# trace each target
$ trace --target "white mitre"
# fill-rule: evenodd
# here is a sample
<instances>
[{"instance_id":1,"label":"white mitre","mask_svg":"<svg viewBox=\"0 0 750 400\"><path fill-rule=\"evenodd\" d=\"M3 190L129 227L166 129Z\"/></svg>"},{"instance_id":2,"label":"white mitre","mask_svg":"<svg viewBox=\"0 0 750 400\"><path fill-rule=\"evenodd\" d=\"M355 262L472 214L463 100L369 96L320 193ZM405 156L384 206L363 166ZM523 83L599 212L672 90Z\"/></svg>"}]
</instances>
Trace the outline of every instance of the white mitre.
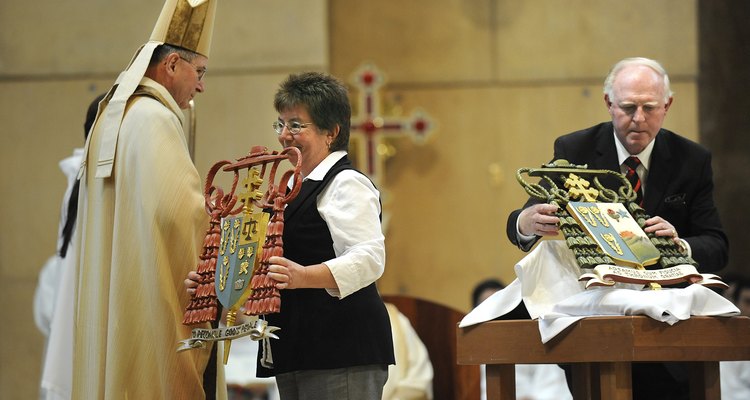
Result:
<instances>
[{"instance_id":1,"label":"white mitre","mask_svg":"<svg viewBox=\"0 0 750 400\"><path fill-rule=\"evenodd\" d=\"M112 172L119 132L123 117L126 103L143 78L155 48L163 43L180 47L208 57L210 50L217 0L166 0L162 10L148 42L139 48L125 71L121 73L114 85L105 98L99 105L99 110L94 126L101 123L102 145L96 167L96 178L109 178ZM83 174L87 159L86 155L78 178ZM85 150L88 154L88 142Z\"/></svg>"}]
</instances>

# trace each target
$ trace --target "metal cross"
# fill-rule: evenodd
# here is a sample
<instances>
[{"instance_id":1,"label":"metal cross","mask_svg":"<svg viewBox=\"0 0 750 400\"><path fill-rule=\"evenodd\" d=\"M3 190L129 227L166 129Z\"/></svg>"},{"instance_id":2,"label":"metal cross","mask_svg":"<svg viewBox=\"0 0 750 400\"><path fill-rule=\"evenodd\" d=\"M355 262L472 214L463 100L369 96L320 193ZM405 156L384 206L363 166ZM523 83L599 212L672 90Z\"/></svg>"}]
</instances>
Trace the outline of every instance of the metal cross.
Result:
<instances>
[{"instance_id":1,"label":"metal cross","mask_svg":"<svg viewBox=\"0 0 750 400\"><path fill-rule=\"evenodd\" d=\"M357 166L360 170L369 176L376 186L380 187L384 180L384 160L387 155L386 145L382 142L384 137L400 137L408 134L417 143L421 143L427 138L434 128L434 124L429 116L421 110L417 110L409 117L385 117L381 115L381 100L377 90L385 83L385 76L372 64L363 64L353 75L352 81L358 89L358 115L352 116L351 131L351 136L356 139L357 148L353 150Z\"/></svg>"}]
</instances>

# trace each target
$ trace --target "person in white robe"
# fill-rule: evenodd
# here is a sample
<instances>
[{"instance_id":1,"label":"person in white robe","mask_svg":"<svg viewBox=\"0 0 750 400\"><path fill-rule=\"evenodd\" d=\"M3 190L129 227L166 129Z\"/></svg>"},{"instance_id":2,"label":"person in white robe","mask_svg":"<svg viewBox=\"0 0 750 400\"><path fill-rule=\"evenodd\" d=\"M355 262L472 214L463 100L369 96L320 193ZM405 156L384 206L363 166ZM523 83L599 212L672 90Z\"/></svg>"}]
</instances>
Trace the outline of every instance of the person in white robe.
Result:
<instances>
[{"instance_id":1,"label":"person in white robe","mask_svg":"<svg viewBox=\"0 0 750 400\"><path fill-rule=\"evenodd\" d=\"M390 321L393 338L394 354L396 358L396 364L388 366L388 378L383 390L383 400L425 400L433 398L432 384L434 373L427 349L412 326L408 318L399 311L395 305L389 303L385 303Z\"/></svg>"},{"instance_id":2,"label":"person in white robe","mask_svg":"<svg viewBox=\"0 0 750 400\"><path fill-rule=\"evenodd\" d=\"M720 363L720 374L721 398L725 400L741 400L750 399L750 361L724 361ZM730 284L730 288L725 295L729 299L735 304L740 311L740 315L745 316L750 316L750 280L746 279L738 279Z\"/></svg>"},{"instance_id":3,"label":"person in white robe","mask_svg":"<svg viewBox=\"0 0 750 400\"><path fill-rule=\"evenodd\" d=\"M56 254L48 259L40 272L38 284L34 297L34 315L37 326L46 337L40 388L40 400L66 400L71 398L73 330L73 294L74 266L71 262L74 257L69 257L68 251L75 226L78 194L77 174L82 160L84 148L76 148L71 155L60 161L59 167L68 180L61 207ZM86 138L97 114L98 104L104 96L103 94L96 97L88 107L84 124L84 139Z\"/></svg>"},{"instance_id":4,"label":"person in white robe","mask_svg":"<svg viewBox=\"0 0 750 400\"><path fill-rule=\"evenodd\" d=\"M75 330L72 397L76 399L198 399L227 397L222 368L208 363L214 347L209 344L205 349L176 352L179 341L190 337L191 329L181 323L188 297L182 288L183 277L196 265L208 224L199 175L190 157L184 132L185 118L182 112L197 93L204 91L210 36L216 5L214 0L167 0L149 42L142 46L100 105L99 113L88 139L82 167L75 246L76 261Z\"/></svg>"},{"instance_id":5,"label":"person in white robe","mask_svg":"<svg viewBox=\"0 0 750 400\"><path fill-rule=\"evenodd\" d=\"M68 205L76 180L77 173L83 154L83 148L75 148L73 153L59 162L60 169L67 179L67 186L63 198L61 209L57 239L57 251L47 259L40 272L37 286L34 294L33 305L34 320L40 332L49 338L57 304L56 299L58 295L59 283L62 279L64 264L67 258L61 255L60 251L63 241L63 228L67 219Z\"/></svg>"}]
</instances>

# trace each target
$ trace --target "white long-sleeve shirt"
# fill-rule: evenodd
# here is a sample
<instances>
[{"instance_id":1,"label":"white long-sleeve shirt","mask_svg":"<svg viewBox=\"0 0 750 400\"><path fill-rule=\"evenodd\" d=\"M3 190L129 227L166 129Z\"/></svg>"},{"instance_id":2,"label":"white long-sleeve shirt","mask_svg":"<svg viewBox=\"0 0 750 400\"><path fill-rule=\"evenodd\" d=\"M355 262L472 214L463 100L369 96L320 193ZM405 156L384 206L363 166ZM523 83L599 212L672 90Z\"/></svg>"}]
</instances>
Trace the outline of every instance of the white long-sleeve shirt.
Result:
<instances>
[{"instance_id":1,"label":"white long-sleeve shirt","mask_svg":"<svg viewBox=\"0 0 750 400\"><path fill-rule=\"evenodd\" d=\"M317 198L317 208L321 216L328 226L333 242L333 247L336 257L323 263L330 269L339 290L327 289L329 295L343 298L374 282L383 274L385 265L385 248L380 219L381 207L378 191L367 177L355 170L345 170L337 174ZM345 151L337 151L328 155L304 180L322 180L333 165L347 154Z\"/></svg>"}]
</instances>

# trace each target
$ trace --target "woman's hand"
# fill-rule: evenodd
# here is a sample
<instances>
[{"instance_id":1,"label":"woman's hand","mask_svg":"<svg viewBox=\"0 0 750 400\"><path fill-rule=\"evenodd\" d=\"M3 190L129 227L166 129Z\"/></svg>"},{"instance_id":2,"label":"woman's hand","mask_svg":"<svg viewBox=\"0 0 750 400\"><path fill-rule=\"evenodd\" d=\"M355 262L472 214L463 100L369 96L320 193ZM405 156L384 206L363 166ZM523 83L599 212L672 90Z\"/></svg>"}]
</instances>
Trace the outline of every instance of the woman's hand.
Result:
<instances>
[{"instance_id":1,"label":"woman's hand","mask_svg":"<svg viewBox=\"0 0 750 400\"><path fill-rule=\"evenodd\" d=\"M275 288L279 289L293 289L302 287L306 272L304 267L290 260L283 257L274 256L269 258L269 271L268 276L276 282Z\"/></svg>"}]
</instances>

